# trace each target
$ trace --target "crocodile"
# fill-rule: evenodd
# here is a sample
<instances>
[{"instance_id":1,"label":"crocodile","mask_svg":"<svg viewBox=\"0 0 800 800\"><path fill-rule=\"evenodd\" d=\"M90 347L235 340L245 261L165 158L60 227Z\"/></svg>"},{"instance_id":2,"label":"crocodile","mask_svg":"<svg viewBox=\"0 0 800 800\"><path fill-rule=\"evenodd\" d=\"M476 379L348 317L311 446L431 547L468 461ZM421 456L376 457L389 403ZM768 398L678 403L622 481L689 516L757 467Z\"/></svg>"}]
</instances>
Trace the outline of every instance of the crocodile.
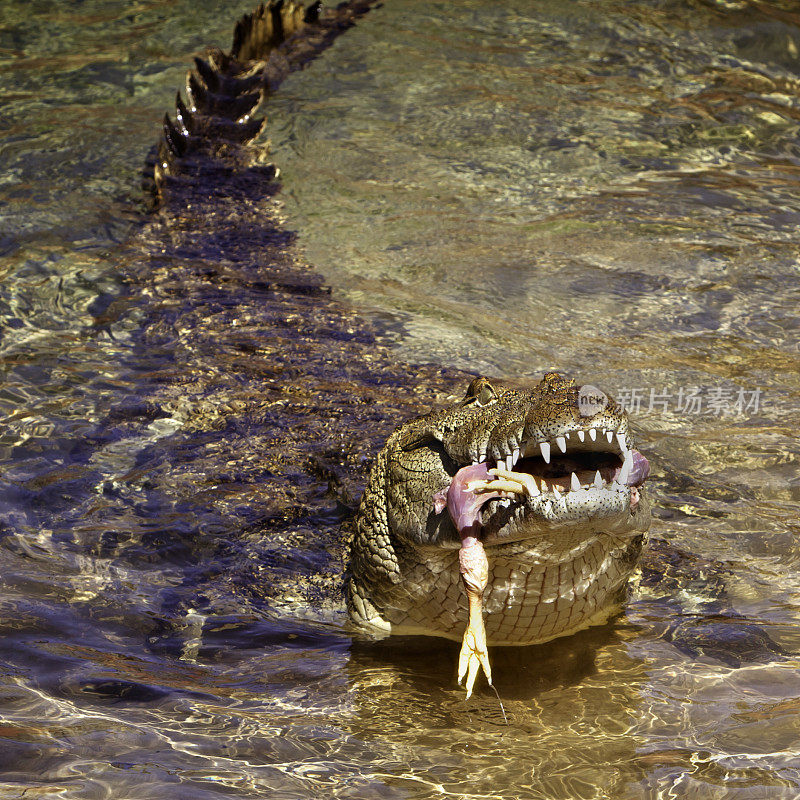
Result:
<instances>
[{"instance_id":1,"label":"crocodile","mask_svg":"<svg viewBox=\"0 0 800 800\"><path fill-rule=\"evenodd\" d=\"M375 431L405 419L379 452L365 489L351 538L345 592L354 627L371 635L422 634L458 639L481 630L485 609L488 644L523 645L544 641L604 622L618 610L627 580L635 566L649 522L649 505L643 490L646 460L634 449L626 413L609 397L592 415L579 408L579 385L555 372L531 388L508 388L483 377L391 364L371 342L372 351L356 381L415 384L411 403L371 396L385 417ZM155 254L166 237L183 260L201 252L238 271L261 250L259 272L267 290L280 293L282 312L294 311L296 325L309 316L309 297L319 318L326 308L341 328L348 318L302 265L288 240L283 239L272 195L277 189L275 166L266 161L264 149L252 145L265 123L255 114L262 101L293 69L302 68L371 7L369 0L355 0L332 9L273 1L239 20L230 52L211 50L186 77L187 102L177 95L175 119L164 117L162 138L148 165L146 183L154 216L144 235ZM271 353L273 361L306 362L305 382L328 381L327 407L346 405L345 392L365 394L365 386L333 386L334 352L347 361L358 355L348 347L305 340L301 352ZM273 428L265 461L293 450L289 440L303 438L296 420L286 407L278 420L274 401L269 405ZM460 381L470 381L466 397L419 416L425 397L419 383L427 381L428 401L453 397ZM470 692L479 662L491 676L484 643L463 655ZM276 510L290 506L302 488L295 477L284 481L272 498ZM162 399L160 404L187 425L184 384L181 398ZM257 233L241 224L245 216L259 220ZM164 271L148 263L147 283ZM464 569L466 555L479 556L473 568ZM485 560L484 543L491 554L491 568ZM327 411L317 399L316 416ZM162 277L157 294L166 294ZM186 292L171 285L168 293ZM271 464L273 474L286 471Z\"/></svg>"},{"instance_id":2,"label":"crocodile","mask_svg":"<svg viewBox=\"0 0 800 800\"><path fill-rule=\"evenodd\" d=\"M136 368L149 377L148 400L114 410L118 428L155 427L165 418L179 430L146 446L131 477L181 513L182 525L169 535L167 552L186 560L184 580L165 589L159 613L166 633L149 636L150 647L172 647L170 636L188 619L182 641L213 635L215 623L229 638L236 619L257 618L271 602L291 609L346 602L354 633L371 639L408 633L463 641L458 671L470 690L481 667L491 681L488 645L529 645L604 623L619 611L643 548L651 514L646 493L647 461L636 449L626 413L609 395L551 371L536 386L516 386L453 369L400 362L377 324L338 301L303 259L279 212L277 171L257 139L265 123L256 114L262 101L293 70L302 68L376 4L371 0L352 0L334 8L273 1L240 19L231 51L212 50L196 62L186 81L187 103L178 95L174 120L165 116L162 137L147 166L146 182L152 214L132 243L127 278L147 300ZM120 542L107 532L98 551L127 552L152 560L152 534L145 529ZM172 360L169 371L157 365L159 352ZM665 565L658 561L648 573L661 576ZM112 426L107 440L121 436Z\"/></svg>"}]
</instances>

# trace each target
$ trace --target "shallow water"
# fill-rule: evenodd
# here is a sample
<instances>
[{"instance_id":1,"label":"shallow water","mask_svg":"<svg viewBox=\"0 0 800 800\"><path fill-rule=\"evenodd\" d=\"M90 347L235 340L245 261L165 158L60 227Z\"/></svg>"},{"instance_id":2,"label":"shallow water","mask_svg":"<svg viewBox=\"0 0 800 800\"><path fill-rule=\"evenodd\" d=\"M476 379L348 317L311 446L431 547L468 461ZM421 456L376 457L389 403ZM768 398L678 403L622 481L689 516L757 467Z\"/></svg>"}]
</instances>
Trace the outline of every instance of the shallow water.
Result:
<instances>
[{"instance_id":1,"label":"shallow water","mask_svg":"<svg viewBox=\"0 0 800 800\"><path fill-rule=\"evenodd\" d=\"M495 653L496 681L511 724L503 726L497 701L488 691L467 704L453 682L454 646L425 640L370 646L350 640L337 615L322 623L271 614L215 625L189 612L177 649L152 641L162 604L196 554L168 539L184 525L181 509L149 501L136 458L153 442L168 451L181 420L158 420L133 434L102 428L110 409L147 399L158 357L135 349L148 300L129 296L119 276L128 234L140 224L138 172L192 54L206 44L226 42L238 10L223 2L3 3L0 7L0 207L2 407L0 758L2 796L106 797L467 798L796 798L800 793L798 532L799 248L800 13L788 2L690 2L386 3L270 99L268 134L283 175L288 224L334 289L380 321L401 359L440 363L507 377L532 376L554 367L597 383L628 402L654 473L649 485L656 504L653 534L698 557L696 574L663 591L646 578L616 624L548 645ZM116 542L139 537L161 553L116 549Z\"/></svg>"}]
</instances>

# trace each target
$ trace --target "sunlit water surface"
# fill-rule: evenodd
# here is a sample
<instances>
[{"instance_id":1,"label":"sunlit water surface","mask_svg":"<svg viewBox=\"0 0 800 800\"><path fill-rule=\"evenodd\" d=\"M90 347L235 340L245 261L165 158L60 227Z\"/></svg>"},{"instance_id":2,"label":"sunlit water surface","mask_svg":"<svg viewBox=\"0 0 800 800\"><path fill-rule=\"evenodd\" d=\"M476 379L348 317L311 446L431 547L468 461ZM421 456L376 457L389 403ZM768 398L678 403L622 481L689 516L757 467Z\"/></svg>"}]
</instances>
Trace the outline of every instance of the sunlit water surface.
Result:
<instances>
[{"instance_id":1,"label":"sunlit water surface","mask_svg":"<svg viewBox=\"0 0 800 800\"><path fill-rule=\"evenodd\" d=\"M269 101L269 134L283 177L286 212L306 252L337 292L382 322L401 359L442 363L504 377L534 377L554 367L600 384L628 403L653 470L654 535L712 564L712 574L675 586L668 600L648 586L638 590L616 624L550 645L496 653L496 680L510 723L504 726L496 698L485 691L468 704L453 681L454 647L426 640L373 647L353 642L337 621L322 627L266 616L250 642L187 617L184 640L174 652L146 646L160 611L155 590L175 583L168 559L114 559L80 547L85 509L102 505L115 534L180 525L179 515L150 507L124 483L140 449L175 432L167 422L113 442L95 436L109 410L142 394L131 344L147 306L125 298L117 267L123 242L139 221L138 172L192 54L207 44L225 44L240 7L213 2L4 2L0 2L0 316L2 323L0 554L0 791L4 797L220 798L795 798L800 796L800 545L797 415L799 405L800 17L793 2L681 1L422 2L390 0ZM674 633L718 609L769 635L775 658L741 645L702 648Z\"/></svg>"}]
</instances>

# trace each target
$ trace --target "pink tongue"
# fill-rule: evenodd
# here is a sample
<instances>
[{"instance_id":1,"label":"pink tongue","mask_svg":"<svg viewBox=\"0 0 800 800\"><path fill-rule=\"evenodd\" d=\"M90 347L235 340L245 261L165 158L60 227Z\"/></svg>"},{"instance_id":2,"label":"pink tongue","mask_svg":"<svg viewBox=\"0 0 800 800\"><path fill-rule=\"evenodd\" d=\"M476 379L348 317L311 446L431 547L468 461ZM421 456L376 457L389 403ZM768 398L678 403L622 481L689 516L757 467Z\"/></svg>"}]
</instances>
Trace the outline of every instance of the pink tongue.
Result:
<instances>
[{"instance_id":1,"label":"pink tongue","mask_svg":"<svg viewBox=\"0 0 800 800\"><path fill-rule=\"evenodd\" d=\"M437 513L442 511L446 505L452 520L460 534L469 533L468 529L481 524L480 509L491 499L501 497L501 492L487 492L478 494L468 488L469 483L479 480L492 480L487 462L462 468L455 475L449 487L438 492L434 497L435 508Z\"/></svg>"}]
</instances>

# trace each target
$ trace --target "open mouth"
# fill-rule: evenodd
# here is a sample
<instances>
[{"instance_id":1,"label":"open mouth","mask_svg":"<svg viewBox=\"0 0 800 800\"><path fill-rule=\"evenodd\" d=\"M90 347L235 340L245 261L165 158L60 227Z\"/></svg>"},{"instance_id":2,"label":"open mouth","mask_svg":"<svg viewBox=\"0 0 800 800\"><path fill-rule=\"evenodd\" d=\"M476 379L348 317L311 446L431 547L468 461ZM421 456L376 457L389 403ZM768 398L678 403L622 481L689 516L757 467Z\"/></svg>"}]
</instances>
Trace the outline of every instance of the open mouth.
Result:
<instances>
[{"instance_id":1,"label":"open mouth","mask_svg":"<svg viewBox=\"0 0 800 800\"><path fill-rule=\"evenodd\" d=\"M555 491L556 487L564 492L577 487L610 483L619 475L624 462L621 455L608 452L578 452L565 455L552 456L548 464L542 456L519 458L512 471L531 475L537 483L541 491Z\"/></svg>"},{"instance_id":2,"label":"open mouth","mask_svg":"<svg viewBox=\"0 0 800 800\"><path fill-rule=\"evenodd\" d=\"M533 442L511 449L508 455L496 460L496 469L502 472L528 474L535 478L542 491L552 491L555 487L567 491L591 485L601 488L602 484L616 482L623 485L641 485L647 476L646 458L631 448L626 433L599 428L589 428L564 433L550 441Z\"/></svg>"},{"instance_id":3,"label":"open mouth","mask_svg":"<svg viewBox=\"0 0 800 800\"><path fill-rule=\"evenodd\" d=\"M491 466L489 461L482 461L460 469L449 487L433 499L438 510L446 504L459 532L494 519L503 508L509 510L503 517L521 522L523 517L537 516L550 521L631 511L635 514L640 498L639 490L649 474L648 460L630 445L626 433L597 427L566 432L551 441L531 442L512 448Z\"/></svg>"}]
</instances>

